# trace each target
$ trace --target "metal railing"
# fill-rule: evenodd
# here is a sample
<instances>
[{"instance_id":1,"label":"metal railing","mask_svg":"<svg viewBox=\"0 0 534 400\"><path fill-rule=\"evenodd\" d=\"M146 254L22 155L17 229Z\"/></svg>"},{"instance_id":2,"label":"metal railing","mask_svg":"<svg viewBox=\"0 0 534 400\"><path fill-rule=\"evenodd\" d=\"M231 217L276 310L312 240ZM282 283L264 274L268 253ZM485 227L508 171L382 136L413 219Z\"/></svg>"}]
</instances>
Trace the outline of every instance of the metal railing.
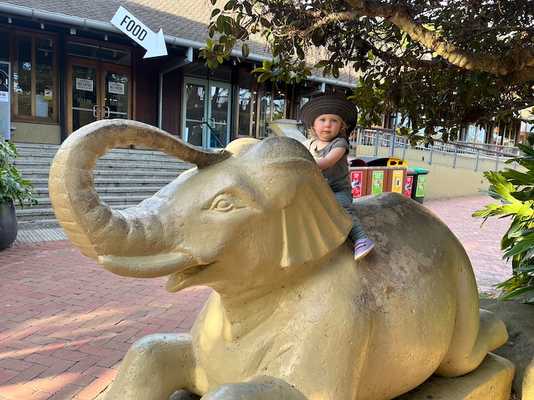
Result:
<instances>
[{"instance_id":1,"label":"metal railing","mask_svg":"<svg viewBox=\"0 0 534 400\"><path fill-rule=\"evenodd\" d=\"M435 139L433 144L411 146L407 138L396 134L394 130L389 129L361 128L357 128L356 133L355 140L351 140L351 145L357 157L359 146L367 146L372 148L373 156L395 156L405 160L407 151L414 150L419 152L422 160L432 165L436 154L448 156L446 157L440 157L440 163L450 164L453 168L458 168L461 160L462 169L469 165L477 172L480 168L484 161L486 171L488 168L487 162L495 162L491 169L498 170L502 167L504 162L519 155L519 149L510 147L497 150L492 149L490 146L480 146L458 142L445 142ZM516 163L512 163L508 166L515 169L517 168Z\"/></svg>"}]
</instances>

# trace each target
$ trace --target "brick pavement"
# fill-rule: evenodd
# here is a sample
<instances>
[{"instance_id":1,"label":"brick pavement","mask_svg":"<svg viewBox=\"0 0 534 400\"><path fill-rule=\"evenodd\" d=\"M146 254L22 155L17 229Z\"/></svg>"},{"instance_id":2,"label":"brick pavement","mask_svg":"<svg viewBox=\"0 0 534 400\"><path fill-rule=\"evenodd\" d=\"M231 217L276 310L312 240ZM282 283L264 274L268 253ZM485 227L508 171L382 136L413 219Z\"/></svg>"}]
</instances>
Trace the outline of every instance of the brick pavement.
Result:
<instances>
[{"instance_id":1,"label":"brick pavement","mask_svg":"<svg viewBox=\"0 0 534 400\"><path fill-rule=\"evenodd\" d=\"M93 261L85 258L66 241L16 246L0 253L0 400L50 400L67 399L90 400L103 390L115 376L118 363L133 342L144 335L156 332L176 332L188 330L210 291L206 288L193 288L177 294L166 293L163 287L164 279L138 280L119 277L99 268ZM463 243L472 259L478 280L484 291L491 290L491 285L507 276L509 269L500 259L498 247L499 239L506 228L506 221L490 221L480 230L479 222L470 217L471 212L487 203L489 198L478 197L428 202L427 206L444 219Z\"/></svg>"}]
</instances>

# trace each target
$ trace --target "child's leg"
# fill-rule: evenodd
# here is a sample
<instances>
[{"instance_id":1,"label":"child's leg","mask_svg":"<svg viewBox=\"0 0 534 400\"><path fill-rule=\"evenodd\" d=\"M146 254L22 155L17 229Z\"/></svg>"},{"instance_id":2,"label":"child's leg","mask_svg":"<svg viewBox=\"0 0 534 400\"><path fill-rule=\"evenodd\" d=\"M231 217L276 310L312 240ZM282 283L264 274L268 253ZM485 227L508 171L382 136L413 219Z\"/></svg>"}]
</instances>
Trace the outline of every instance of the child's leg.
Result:
<instances>
[{"instance_id":1,"label":"child's leg","mask_svg":"<svg viewBox=\"0 0 534 400\"><path fill-rule=\"evenodd\" d=\"M348 236L354 247L354 258L358 259L368 254L374 248L374 243L367 235L363 229L359 220L353 211L352 204L352 197L350 193L346 192L334 192L336 198L340 204L352 217L352 227Z\"/></svg>"},{"instance_id":2,"label":"child's leg","mask_svg":"<svg viewBox=\"0 0 534 400\"><path fill-rule=\"evenodd\" d=\"M357 216L353 213L352 202L352 198L350 194L346 192L334 192L336 198L339 204L351 215L352 219L352 228L349 234L349 238L353 244L358 240L368 238Z\"/></svg>"}]
</instances>

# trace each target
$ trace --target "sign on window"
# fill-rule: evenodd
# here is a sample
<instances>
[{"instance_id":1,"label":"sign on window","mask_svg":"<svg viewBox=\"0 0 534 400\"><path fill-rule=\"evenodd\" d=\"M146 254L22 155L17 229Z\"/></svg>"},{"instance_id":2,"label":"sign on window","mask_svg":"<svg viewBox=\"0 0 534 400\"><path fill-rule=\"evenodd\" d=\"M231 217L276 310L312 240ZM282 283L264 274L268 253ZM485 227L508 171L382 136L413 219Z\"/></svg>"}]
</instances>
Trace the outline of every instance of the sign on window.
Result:
<instances>
[{"instance_id":1,"label":"sign on window","mask_svg":"<svg viewBox=\"0 0 534 400\"><path fill-rule=\"evenodd\" d=\"M125 84L117 82L108 82L108 92L113 94L124 95L125 93Z\"/></svg>"},{"instance_id":2,"label":"sign on window","mask_svg":"<svg viewBox=\"0 0 534 400\"><path fill-rule=\"evenodd\" d=\"M93 92L93 80L88 79L76 78L76 82L75 84L76 90L79 90Z\"/></svg>"}]
</instances>

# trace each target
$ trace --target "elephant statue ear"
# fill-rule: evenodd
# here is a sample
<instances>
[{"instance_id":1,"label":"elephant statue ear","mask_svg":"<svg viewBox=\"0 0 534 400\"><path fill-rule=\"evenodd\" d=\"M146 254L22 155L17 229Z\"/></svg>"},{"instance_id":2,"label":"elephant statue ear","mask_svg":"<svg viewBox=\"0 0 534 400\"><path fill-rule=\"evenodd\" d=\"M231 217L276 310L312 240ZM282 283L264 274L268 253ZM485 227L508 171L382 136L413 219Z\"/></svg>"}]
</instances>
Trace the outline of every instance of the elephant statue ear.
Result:
<instances>
[{"instance_id":1,"label":"elephant statue ear","mask_svg":"<svg viewBox=\"0 0 534 400\"><path fill-rule=\"evenodd\" d=\"M327 184L322 185L302 185L297 189L294 199L287 207L283 208L281 214L283 249L280 265L284 268L320 259L344 243L352 226L352 220L345 210L340 206Z\"/></svg>"}]
</instances>

